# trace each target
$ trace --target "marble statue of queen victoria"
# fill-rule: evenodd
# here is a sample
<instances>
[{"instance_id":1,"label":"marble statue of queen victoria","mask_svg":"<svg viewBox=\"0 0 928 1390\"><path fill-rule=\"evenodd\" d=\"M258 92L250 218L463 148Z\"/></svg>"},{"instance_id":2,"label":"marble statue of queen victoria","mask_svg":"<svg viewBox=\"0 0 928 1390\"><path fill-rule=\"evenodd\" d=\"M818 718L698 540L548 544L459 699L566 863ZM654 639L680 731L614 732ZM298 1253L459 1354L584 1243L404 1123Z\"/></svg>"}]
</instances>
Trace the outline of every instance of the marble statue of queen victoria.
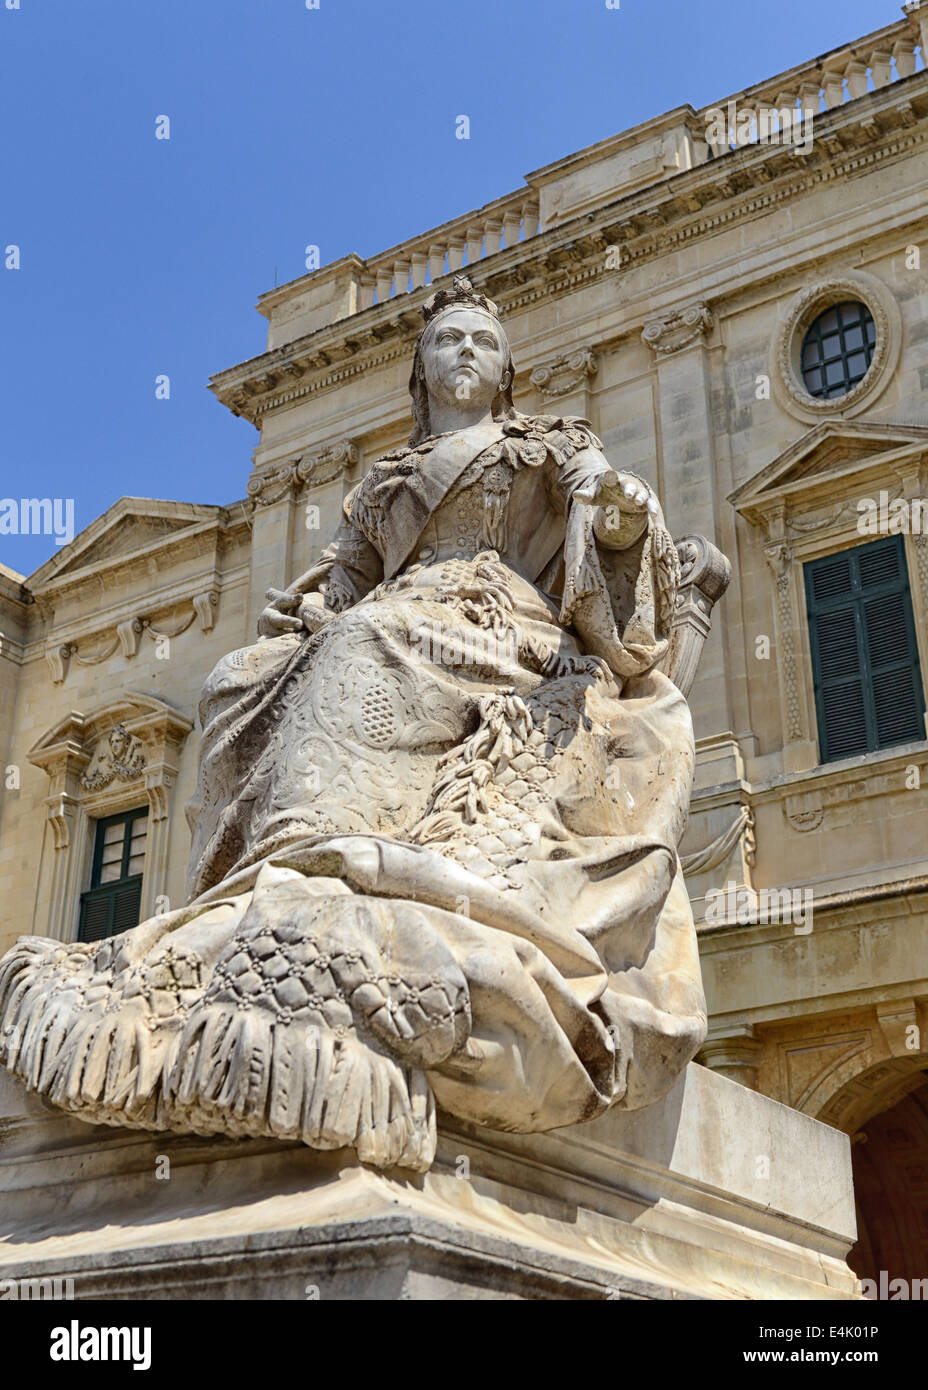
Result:
<instances>
[{"instance_id":1,"label":"marble statue of queen victoria","mask_svg":"<svg viewBox=\"0 0 928 1390\"><path fill-rule=\"evenodd\" d=\"M489 1128L527 1132L571 1125L616 1106L641 1108L664 1095L705 1038L706 1020L693 921L676 851L687 815L695 753L686 698L658 666L667 653L680 561L651 488L632 474L613 471L585 420L519 414L512 402L513 360L495 307L460 277L427 304L410 380L415 426L409 445L380 459L347 498L337 535L312 568L285 591L271 591L256 644L226 656L208 678L200 704L202 735L187 905L98 944L23 937L0 963L0 1060L33 1090L90 1122L201 1134L272 1135L327 1149L349 1147L367 1164L427 1169L435 1155L436 1109Z\"/></svg>"}]
</instances>

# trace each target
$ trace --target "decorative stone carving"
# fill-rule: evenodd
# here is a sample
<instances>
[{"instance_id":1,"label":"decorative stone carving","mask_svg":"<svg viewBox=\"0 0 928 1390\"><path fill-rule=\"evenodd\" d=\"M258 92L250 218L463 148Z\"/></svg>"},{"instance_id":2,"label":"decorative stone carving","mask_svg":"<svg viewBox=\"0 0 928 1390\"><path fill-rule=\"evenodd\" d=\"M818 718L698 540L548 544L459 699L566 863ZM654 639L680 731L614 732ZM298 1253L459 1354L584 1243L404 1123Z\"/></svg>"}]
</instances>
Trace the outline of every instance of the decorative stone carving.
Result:
<instances>
[{"instance_id":1,"label":"decorative stone carving","mask_svg":"<svg viewBox=\"0 0 928 1390\"><path fill-rule=\"evenodd\" d=\"M530 383L540 390L545 399L553 399L567 394L572 391L586 379L592 377L598 371L598 361L592 349L586 346L573 353L561 355L549 363L535 368L530 374Z\"/></svg>"},{"instance_id":2,"label":"decorative stone carving","mask_svg":"<svg viewBox=\"0 0 928 1390\"><path fill-rule=\"evenodd\" d=\"M69 662L74 650L70 644L61 644L56 646L54 645L46 649L45 655L46 661L49 667L53 683L62 683L66 678Z\"/></svg>"},{"instance_id":3,"label":"decorative stone carving","mask_svg":"<svg viewBox=\"0 0 928 1390\"><path fill-rule=\"evenodd\" d=\"M116 638L91 651L81 650L75 642L48 648L46 658L55 684L64 681L71 658L81 666L100 665L120 650L125 658L132 659L137 655L142 636L146 634L153 640L176 638L184 633L198 620L202 631L209 631L215 624L219 600L219 589L211 589L195 595L188 600L192 605L193 611L169 628L158 626L147 616L136 616L116 624Z\"/></svg>"},{"instance_id":4,"label":"decorative stone carving","mask_svg":"<svg viewBox=\"0 0 928 1390\"><path fill-rule=\"evenodd\" d=\"M815 421L838 414L849 417L870 408L890 380L901 350L902 334L901 315L895 298L882 281L866 272L849 270L801 289L789 303L771 347L771 378L778 401L795 416L806 421ZM815 319L832 305L848 300L863 302L872 314L876 330L876 341L870 366L865 376L842 397L829 399L813 397L806 388L801 369L801 350L806 331Z\"/></svg>"},{"instance_id":5,"label":"decorative stone carving","mask_svg":"<svg viewBox=\"0 0 928 1390\"><path fill-rule=\"evenodd\" d=\"M785 714L785 735L789 741L803 738L803 725L800 698L800 687L793 619L793 551L787 543L780 543L765 548L765 555L774 573L776 588L777 638L780 652Z\"/></svg>"},{"instance_id":6,"label":"decorative stone carving","mask_svg":"<svg viewBox=\"0 0 928 1390\"><path fill-rule=\"evenodd\" d=\"M46 816L55 852L45 864L47 883L39 898L48 902L47 934L59 941L70 937L84 879L83 847L86 842L89 819L119 810L147 799L152 809L153 833L149 834L143 895L143 910L149 911L166 889L168 819L181 751L193 722L155 697L130 693L90 715L74 711L45 733L27 754L30 762L47 772L50 792L45 800Z\"/></svg>"},{"instance_id":7,"label":"decorative stone carving","mask_svg":"<svg viewBox=\"0 0 928 1390\"><path fill-rule=\"evenodd\" d=\"M919 585L921 590L924 607L928 612L928 537L922 534L912 538L915 550L917 571Z\"/></svg>"},{"instance_id":8,"label":"decorative stone carving","mask_svg":"<svg viewBox=\"0 0 928 1390\"><path fill-rule=\"evenodd\" d=\"M193 603L196 615L201 628L205 632L211 630L215 624L216 616L219 600L219 594L217 590L212 590L194 596Z\"/></svg>"},{"instance_id":9,"label":"decorative stone carving","mask_svg":"<svg viewBox=\"0 0 928 1390\"><path fill-rule=\"evenodd\" d=\"M821 790L787 796L783 804L784 813L791 826L801 833L809 833L818 829L823 822L824 810Z\"/></svg>"},{"instance_id":10,"label":"decorative stone carving","mask_svg":"<svg viewBox=\"0 0 928 1390\"><path fill-rule=\"evenodd\" d=\"M88 769L81 778L81 785L87 790L97 791L107 786L115 779L125 782L135 781L141 777L145 761L143 746L140 739L128 733L124 725L116 723L105 738L100 740L94 749Z\"/></svg>"},{"instance_id":11,"label":"decorative stone carving","mask_svg":"<svg viewBox=\"0 0 928 1390\"><path fill-rule=\"evenodd\" d=\"M743 805L731 826L701 851L681 857L681 867L684 875L691 876L716 868L726 860L737 844L742 844L745 860L750 866L754 865L756 855L755 818L750 806Z\"/></svg>"},{"instance_id":12,"label":"decorative stone carving","mask_svg":"<svg viewBox=\"0 0 928 1390\"><path fill-rule=\"evenodd\" d=\"M675 544L680 564L680 583L677 591L671 638L668 653L662 665L684 695L688 695L695 675L701 650L710 629L713 606L726 590L731 578L731 562L716 548L702 536L686 536Z\"/></svg>"},{"instance_id":13,"label":"decorative stone carving","mask_svg":"<svg viewBox=\"0 0 928 1390\"><path fill-rule=\"evenodd\" d=\"M138 617L121 623L117 627L117 633L124 655L128 658L134 657L138 651L139 641L143 630L143 623Z\"/></svg>"},{"instance_id":14,"label":"decorative stone carving","mask_svg":"<svg viewBox=\"0 0 928 1390\"><path fill-rule=\"evenodd\" d=\"M675 352L695 341L704 339L711 330L713 322L711 310L705 304L698 304L681 311L673 311L649 321L644 328L641 339L660 357Z\"/></svg>"},{"instance_id":15,"label":"decorative stone carving","mask_svg":"<svg viewBox=\"0 0 928 1390\"><path fill-rule=\"evenodd\" d=\"M85 666L93 666L101 664L109 659L116 651L121 643L117 637L109 642L104 642L102 646L93 651L81 651L76 645L72 644L71 651L73 658L78 665Z\"/></svg>"},{"instance_id":16,"label":"decorative stone carving","mask_svg":"<svg viewBox=\"0 0 928 1390\"><path fill-rule=\"evenodd\" d=\"M496 307L460 276L430 299L410 378L414 428L410 445L383 456L345 500L342 525L312 569L270 599L257 645L228 654L209 677L199 706L203 728L187 903L101 944L23 938L0 963L0 1061L54 1103L92 1122L203 1134L266 1135L355 1152L364 1164L427 1170L435 1156L437 1107L470 1124L526 1132L564 1127L616 1107L637 1110L666 1094L705 1037L706 1021L695 929L675 850L693 778L692 728L685 697L712 609L731 573L725 557L698 536L673 544L654 491L638 477L612 470L586 420L517 412L512 395L514 365ZM177 718L163 707L124 725L146 744L145 780L156 830L147 852L161 863L174 776ZM74 794L66 775L87 762L83 716L72 715L31 756L57 773L51 795Z\"/></svg>"},{"instance_id":17,"label":"decorative stone carving","mask_svg":"<svg viewBox=\"0 0 928 1390\"><path fill-rule=\"evenodd\" d=\"M355 440L345 437L329 445L317 454L297 457L267 474L256 474L248 482L246 491L254 507L271 505L298 489L318 487L343 477L358 461L359 453Z\"/></svg>"}]
</instances>

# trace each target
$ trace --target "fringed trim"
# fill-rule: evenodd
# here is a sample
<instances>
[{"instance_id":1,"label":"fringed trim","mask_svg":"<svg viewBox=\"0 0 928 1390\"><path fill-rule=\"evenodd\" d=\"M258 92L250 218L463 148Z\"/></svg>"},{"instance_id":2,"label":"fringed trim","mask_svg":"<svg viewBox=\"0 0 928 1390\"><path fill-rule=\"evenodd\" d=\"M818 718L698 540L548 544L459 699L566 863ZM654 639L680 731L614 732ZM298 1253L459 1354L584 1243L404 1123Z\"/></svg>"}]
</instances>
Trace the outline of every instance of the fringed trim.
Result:
<instances>
[{"instance_id":1,"label":"fringed trim","mask_svg":"<svg viewBox=\"0 0 928 1390\"><path fill-rule=\"evenodd\" d=\"M236 1135L272 1135L322 1149L354 1148L361 1160L383 1168L397 1165L425 1171L434 1159L436 1136L434 1099L421 1070L402 1066L350 1032L341 1036L318 1025L282 1024L258 1010L241 1011L224 1002L209 1002L192 1013L177 1046L175 1063L165 1072L164 1093L168 1112L186 1128L214 1127Z\"/></svg>"},{"instance_id":2,"label":"fringed trim","mask_svg":"<svg viewBox=\"0 0 928 1390\"><path fill-rule=\"evenodd\" d=\"M66 951L57 943L26 938L5 957L0 968L0 1060L33 1091L89 1122L147 1129L298 1140L319 1149L354 1148L360 1160L381 1167L401 1166L425 1172L434 1158L436 1142L435 1102L422 1070L401 1065L349 1031L343 1037L313 1022L282 1024L263 1010L210 1000L194 1006L186 1021L152 1019L142 999L118 999L112 984L81 992L64 961ZM99 992L103 997L95 1002L86 996Z\"/></svg>"}]
</instances>

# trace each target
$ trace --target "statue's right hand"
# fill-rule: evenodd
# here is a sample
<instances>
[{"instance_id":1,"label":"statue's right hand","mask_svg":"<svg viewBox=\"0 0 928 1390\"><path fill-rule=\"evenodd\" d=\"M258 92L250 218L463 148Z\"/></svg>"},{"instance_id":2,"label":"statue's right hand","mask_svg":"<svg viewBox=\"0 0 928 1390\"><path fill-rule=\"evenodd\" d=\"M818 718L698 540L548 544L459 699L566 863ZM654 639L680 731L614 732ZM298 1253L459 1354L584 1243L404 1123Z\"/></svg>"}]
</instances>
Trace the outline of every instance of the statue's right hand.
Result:
<instances>
[{"instance_id":1,"label":"statue's right hand","mask_svg":"<svg viewBox=\"0 0 928 1390\"><path fill-rule=\"evenodd\" d=\"M274 637L287 633L301 633L305 631L302 619L295 614L303 600L304 594L290 590L281 591L271 588L266 593L266 598L269 602L260 615L257 626L259 636Z\"/></svg>"}]
</instances>

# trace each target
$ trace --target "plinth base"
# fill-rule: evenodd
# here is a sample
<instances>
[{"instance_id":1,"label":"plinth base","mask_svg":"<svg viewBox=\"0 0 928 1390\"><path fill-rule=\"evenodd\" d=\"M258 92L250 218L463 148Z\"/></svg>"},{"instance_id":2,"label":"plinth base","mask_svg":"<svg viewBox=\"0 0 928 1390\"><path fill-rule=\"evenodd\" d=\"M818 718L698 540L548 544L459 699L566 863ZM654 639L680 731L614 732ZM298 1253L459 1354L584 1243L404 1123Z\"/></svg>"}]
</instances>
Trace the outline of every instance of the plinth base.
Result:
<instances>
[{"instance_id":1,"label":"plinth base","mask_svg":"<svg viewBox=\"0 0 928 1390\"><path fill-rule=\"evenodd\" d=\"M50 1109L0 1069L0 1280L72 1279L76 1299L472 1299L630 1298L852 1299L859 1297L857 1280L844 1260L856 1237L849 1144L845 1135L692 1063L665 1100L641 1112L613 1112L585 1125L538 1135L509 1135L443 1120L436 1165L426 1176L368 1170L343 1152L326 1154L278 1141L206 1139L91 1126Z\"/></svg>"}]
</instances>

